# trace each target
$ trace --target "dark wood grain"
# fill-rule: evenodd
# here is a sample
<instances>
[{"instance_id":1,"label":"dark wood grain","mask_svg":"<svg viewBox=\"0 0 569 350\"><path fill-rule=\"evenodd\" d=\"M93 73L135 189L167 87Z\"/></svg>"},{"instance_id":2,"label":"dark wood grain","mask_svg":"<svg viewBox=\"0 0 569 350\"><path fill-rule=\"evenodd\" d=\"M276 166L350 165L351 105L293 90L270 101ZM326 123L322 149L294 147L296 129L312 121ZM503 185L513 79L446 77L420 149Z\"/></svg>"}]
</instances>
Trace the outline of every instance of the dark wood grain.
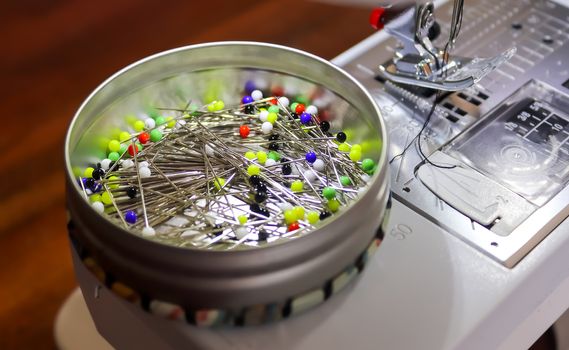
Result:
<instances>
[{"instance_id":1,"label":"dark wood grain","mask_svg":"<svg viewBox=\"0 0 569 350\"><path fill-rule=\"evenodd\" d=\"M332 58L372 33L367 24L367 10L330 6L313 2L291 1L202 1L182 2L125 0L121 1L102 1L60 0L56 1L14 1L4 4L0 16L0 36L3 52L0 56L0 104L3 115L3 135L0 139L0 243L0 349L50 349L55 347L52 334L53 321L58 308L75 285L66 236L64 199L63 140L70 119L88 93L107 77L124 66L147 55L178 46L209 41L228 40L249 40L273 42L306 50L326 58Z\"/></svg>"},{"instance_id":2,"label":"dark wood grain","mask_svg":"<svg viewBox=\"0 0 569 350\"><path fill-rule=\"evenodd\" d=\"M69 122L74 112L88 93L113 72L138 59L161 50L194 43L223 40L249 40L273 42L299 48L330 59L371 34L367 24L368 11L360 8L336 7L313 2L276 0L218 1L92 1L70 0L36 1L22 0L4 2L0 15L0 41L3 50L0 56L0 109L3 113L0 162L0 349L51 349L55 347L52 334L53 321L58 308L75 285L66 236L64 199L63 140Z\"/></svg>"}]
</instances>

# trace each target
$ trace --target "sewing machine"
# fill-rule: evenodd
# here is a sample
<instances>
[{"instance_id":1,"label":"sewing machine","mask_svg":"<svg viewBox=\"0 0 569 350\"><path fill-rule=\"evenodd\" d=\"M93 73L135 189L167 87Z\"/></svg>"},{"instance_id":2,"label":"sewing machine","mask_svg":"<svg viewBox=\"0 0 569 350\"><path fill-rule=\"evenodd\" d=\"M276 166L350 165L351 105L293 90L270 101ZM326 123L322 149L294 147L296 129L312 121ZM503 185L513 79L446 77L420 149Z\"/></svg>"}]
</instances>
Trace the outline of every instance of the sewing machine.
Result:
<instances>
[{"instance_id":1,"label":"sewing machine","mask_svg":"<svg viewBox=\"0 0 569 350\"><path fill-rule=\"evenodd\" d=\"M569 1L466 1L461 32L450 53L443 49L452 29L452 2L438 1L433 6L441 33L429 39L429 30L435 24L431 6L426 8L417 32L409 31L409 23L418 17L404 14L391 25L332 60L357 78L374 96L383 113L390 135L392 208L390 222L381 250L355 284L315 309L288 320L260 327L204 329L159 319L116 297L92 276L73 253L77 277L90 312L89 316L79 293L75 293L62 310L56 326L56 337L61 348L106 346L93 327L85 334L68 332L80 320L96 323L99 332L116 348L326 349L494 349L527 349L569 306L569 223L565 219L569 213L569 143ZM569 347L567 336L559 333L559 348ZM421 131L427 114L432 114L428 127Z\"/></svg>"}]
</instances>

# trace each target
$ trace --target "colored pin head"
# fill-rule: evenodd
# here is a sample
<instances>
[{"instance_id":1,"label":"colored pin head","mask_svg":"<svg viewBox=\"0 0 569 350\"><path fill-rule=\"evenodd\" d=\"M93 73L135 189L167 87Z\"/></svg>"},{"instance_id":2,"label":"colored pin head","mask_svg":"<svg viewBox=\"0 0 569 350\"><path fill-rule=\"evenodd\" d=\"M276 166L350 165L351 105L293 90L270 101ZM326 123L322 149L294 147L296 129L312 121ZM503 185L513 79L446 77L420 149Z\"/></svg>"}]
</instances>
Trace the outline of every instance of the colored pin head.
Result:
<instances>
[{"instance_id":1,"label":"colored pin head","mask_svg":"<svg viewBox=\"0 0 569 350\"><path fill-rule=\"evenodd\" d=\"M312 116L308 113L304 112L300 114L300 120L302 124L306 124L305 125L310 123L312 119Z\"/></svg>"},{"instance_id":2,"label":"colored pin head","mask_svg":"<svg viewBox=\"0 0 569 350\"><path fill-rule=\"evenodd\" d=\"M310 163L314 163L316 161L317 157L315 153L313 152L307 152L305 156L306 161Z\"/></svg>"}]
</instances>

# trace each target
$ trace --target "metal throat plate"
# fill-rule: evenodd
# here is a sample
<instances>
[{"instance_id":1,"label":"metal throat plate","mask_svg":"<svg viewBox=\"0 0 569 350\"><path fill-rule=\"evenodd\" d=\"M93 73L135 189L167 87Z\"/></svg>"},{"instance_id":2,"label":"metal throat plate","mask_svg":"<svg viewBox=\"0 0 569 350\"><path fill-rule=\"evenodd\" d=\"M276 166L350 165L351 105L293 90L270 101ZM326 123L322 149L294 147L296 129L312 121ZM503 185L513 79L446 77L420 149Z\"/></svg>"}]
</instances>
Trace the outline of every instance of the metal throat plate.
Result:
<instances>
[{"instance_id":1,"label":"metal throat plate","mask_svg":"<svg viewBox=\"0 0 569 350\"><path fill-rule=\"evenodd\" d=\"M466 0L462 30L453 54L468 57L490 57L512 45L518 48L514 56L471 88L441 96L430 123L420 140L421 151L413 140L422 126L435 94L433 90L386 81L379 76L378 65L392 59L397 42L390 38L342 65L368 88L380 106L387 123L390 139L391 177L394 196L417 213L424 216L505 266L513 267L569 214L569 190L566 186L569 172L569 36L569 9L550 1L470 1ZM452 6L448 3L435 10L442 32L434 45L442 47L448 35ZM435 164L456 165L452 170L422 163L421 150ZM412 142L411 147L400 157L395 158Z\"/></svg>"}]
</instances>

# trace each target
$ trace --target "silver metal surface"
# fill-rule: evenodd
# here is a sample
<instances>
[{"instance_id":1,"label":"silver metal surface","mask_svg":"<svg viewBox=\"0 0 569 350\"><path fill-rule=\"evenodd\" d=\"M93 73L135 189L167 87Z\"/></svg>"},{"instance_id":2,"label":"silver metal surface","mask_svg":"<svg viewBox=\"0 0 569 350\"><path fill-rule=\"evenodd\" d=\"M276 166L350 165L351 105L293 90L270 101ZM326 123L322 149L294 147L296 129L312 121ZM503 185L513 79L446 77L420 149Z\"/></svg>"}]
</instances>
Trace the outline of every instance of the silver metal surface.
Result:
<instances>
[{"instance_id":1,"label":"silver metal surface","mask_svg":"<svg viewBox=\"0 0 569 350\"><path fill-rule=\"evenodd\" d=\"M464 133L478 121L484 122L491 111L498 107L512 94L534 79L546 84L565 96L569 91L562 84L569 79L569 29L567 8L550 1L504 1L496 2L486 0L482 1L466 1L462 30L454 52L462 56L490 56L506 47L517 46L517 52L512 58L471 88L448 95L440 102L421 143L426 154L431 154ZM403 155L392 162L392 190L397 197L411 208L506 266L512 267L557 225L566 215L566 205L569 201L565 190L558 191L548 203L531 204L536 208L521 218L526 221L516 226L505 226L508 220L485 226L447 204L416 178L415 172L422 159L414 146ZM391 141L390 148L390 158L399 154L418 133L431 103L416 91L412 92L390 82L382 83L377 80L377 65L390 59L396 51L396 41L389 39L375 46L368 46L366 51L349 60L340 59L345 68L368 88L381 107L388 126ZM435 11L443 32L434 44L440 46L448 36L449 24L452 8L448 3ZM512 204L508 209L517 215L527 211ZM517 196L516 202L526 201L520 194L508 188L512 196Z\"/></svg>"},{"instance_id":2,"label":"silver metal surface","mask_svg":"<svg viewBox=\"0 0 569 350\"><path fill-rule=\"evenodd\" d=\"M399 83L413 85L445 91L457 91L469 88L482 79L499 66L506 62L513 56L516 51L515 46L493 57L485 58L475 58L453 57L449 63L440 69L440 72L450 72L447 74L435 74L426 78L421 76L415 72L420 65L413 63L413 70L410 72L404 72L400 69L401 64L380 65L379 68L381 75L388 80Z\"/></svg>"},{"instance_id":3,"label":"silver metal surface","mask_svg":"<svg viewBox=\"0 0 569 350\"><path fill-rule=\"evenodd\" d=\"M494 53L493 57L483 58L476 56L472 58L456 56L451 52L462 25L463 0L457 0L453 2L452 19L449 25L449 31L450 35L445 44L437 47L431 41L429 33L435 24L434 7L432 2L419 3L386 25L384 30L398 40L398 46L392 61L379 65L379 70L382 77L393 82L447 91L456 91L466 89L477 83L488 74L511 58L517 52L515 47L510 48L503 52Z\"/></svg>"},{"instance_id":4,"label":"silver metal surface","mask_svg":"<svg viewBox=\"0 0 569 350\"><path fill-rule=\"evenodd\" d=\"M430 160L435 164L453 165L456 167L449 169L437 167L428 163L418 168L417 175L418 179L445 202L480 224L487 226L493 225L493 232L506 237L510 232L509 227L516 227L535 210L535 207L521 197L514 194L509 190L470 167L465 166L458 160L438 151L431 155Z\"/></svg>"}]
</instances>

